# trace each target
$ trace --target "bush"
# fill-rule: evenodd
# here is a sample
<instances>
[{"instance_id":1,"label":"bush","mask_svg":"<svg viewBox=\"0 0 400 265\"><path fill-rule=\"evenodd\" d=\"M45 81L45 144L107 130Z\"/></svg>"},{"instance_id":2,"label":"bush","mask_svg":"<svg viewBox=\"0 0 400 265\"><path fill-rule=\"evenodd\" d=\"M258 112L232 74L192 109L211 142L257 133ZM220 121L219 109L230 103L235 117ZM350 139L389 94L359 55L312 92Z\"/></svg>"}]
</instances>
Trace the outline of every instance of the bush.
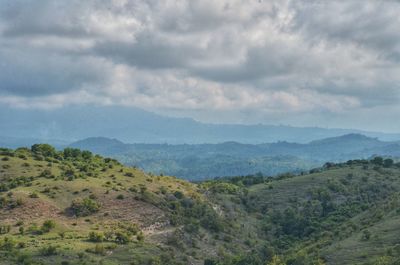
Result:
<instances>
[{"instance_id":1,"label":"bush","mask_svg":"<svg viewBox=\"0 0 400 265\"><path fill-rule=\"evenodd\" d=\"M45 169L40 173L39 177L48 178L46 179L53 178L54 178L50 169Z\"/></svg>"},{"instance_id":2,"label":"bush","mask_svg":"<svg viewBox=\"0 0 400 265\"><path fill-rule=\"evenodd\" d=\"M47 233L51 231L53 229L54 229L56 224L55 221L51 220L46 220L42 225L41 230L43 233Z\"/></svg>"},{"instance_id":3,"label":"bush","mask_svg":"<svg viewBox=\"0 0 400 265\"><path fill-rule=\"evenodd\" d=\"M100 208L100 204L93 200L89 198L85 198L83 199L78 199L73 201L70 207L70 209L73 213L75 215L79 217L87 216L92 214L98 212Z\"/></svg>"},{"instance_id":4,"label":"bush","mask_svg":"<svg viewBox=\"0 0 400 265\"><path fill-rule=\"evenodd\" d=\"M1 243L0 241L0 249L8 251L10 251L15 247L15 243L13 239L8 237L5 237Z\"/></svg>"},{"instance_id":5,"label":"bush","mask_svg":"<svg viewBox=\"0 0 400 265\"><path fill-rule=\"evenodd\" d=\"M121 231L117 231L115 234L115 242L119 244L126 244L130 242L130 238L129 235Z\"/></svg>"},{"instance_id":6,"label":"bush","mask_svg":"<svg viewBox=\"0 0 400 265\"><path fill-rule=\"evenodd\" d=\"M6 234L10 232L11 228L11 226L9 225L1 225L0 228L0 234Z\"/></svg>"},{"instance_id":7,"label":"bush","mask_svg":"<svg viewBox=\"0 0 400 265\"><path fill-rule=\"evenodd\" d=\"M184 198L184 194L180 191L176 191L175 190L174 195L177 199L181 199Z\"/></svg>"},{"instance_id":8,"label":"bush","mask_svg":"<svg viewBox=\"0 0 400 265\"><path fill-rule=\"evenodd\" d=\"M38 198L39 197L37 193L36 192L32 192L29 196L31 198Z\"/></svg>"},{"instance_id":9,"label":"bush","mask_svg":"<svg viewBox=\"0 0 400 265\"><path fill-rule=\"evenodd\" d=\"M21 264L25 265L34 264L32 261L32 257L28 254L26 253L17 253L16 259L17 263L17 264Z\"/></svg>"},{"instance_id":10,"label":"bush","mask_svg":"<svg viewBox=\"0 0 400 265\"><path fill-rule=\"evenodd\" d=\"M137 239L139 242L143 242L144 240L144 234L141 232L137 234Z\"/></svg>"},{"instance_id":11,"label":"bush","mask_svg":"<svg viewBox=\"0 0 400 265\"><path fill-rule=\"evenodd\" d=\"M371 232L368 230L364 230L362 235L362 239L366 241L370 239L371 237Z\"/></svg>"},{"instance_id":12,"label":"bush","mask_svg":"<svg viewBox=\"0 0 400 265\"><path fill-rule=\"evenodd\" d=\"M106 251L103 245L99 244L96 244L95 248L93 249L93 253L96 254L101 255L105 255Z\"/></svg>"},{"instance_id":13,"label":"bush","mask_svg":"<svg viewBox=\"0 0 400 265\"><path fill-rule=\"evenodd\" d=\"M104 234L101 232L90 232L89 235L89 241L94 242L103 242L105 238Z\"/></svg>"},{"instance_id":14,"label":"bush","mask_svg":"<svg viewBox=\"0 0 400 265\"><path fill-rule=\"evenodd\" d=\"M45 256L49 256L56 255L57 253L57 247L52 245L47 246L43 247L40 251L41 255Z\"/></svg>"}]
</instances>

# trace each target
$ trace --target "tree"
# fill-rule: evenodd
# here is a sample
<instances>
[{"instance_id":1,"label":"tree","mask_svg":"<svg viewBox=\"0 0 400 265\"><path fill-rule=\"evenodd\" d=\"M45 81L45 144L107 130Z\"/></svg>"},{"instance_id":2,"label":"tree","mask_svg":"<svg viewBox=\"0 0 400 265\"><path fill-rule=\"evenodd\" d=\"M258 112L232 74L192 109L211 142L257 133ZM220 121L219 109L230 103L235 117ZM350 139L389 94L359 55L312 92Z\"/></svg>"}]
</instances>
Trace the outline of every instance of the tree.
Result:
<instances>
[{"instance_id":1,"label":"tree","mask_svg":"<svg viewBox=\"0 0 400 265\"><path fill-rule=\"evenodd\" d=\"M77 158L81 156L81 151L79 149L73 148L68 147L63 150L63 154L64 158Z\"/></svg>"},{"instance_id":2,"label":"tree","mask_svg":"<svg viewBox=\"0 0 400 265\"><path fill-rule=\"evenodd\" d=\"M56 153L56 151L54 147L48 144L35 144L31 147L31 151L35 154L39 154L44 156L53 157Z\"/></svg>"},{"instance_id":3,"label":"tree","mask_svg":"<svg viewBox=\"0 0 400 265\"><path fill-rule=\"evenodd\" d=\"M385 159L383 162L383 166L388 168L389 167L393 166L394 162L392 159Z\"/></svg>"},{"instance_id":4,"label":"tree","mask_svg":"<svg viewBox=\"0 0 400 265\"><path fill-rule=\"evenodd\" d=\"M90 160L92 158L93 154L89 151L85 151L87 150L83 151L82 150L81 156L82 154L82 158L84 158L86 160Z\"/></svg>"},{"instance_id":5,"label":"tree","mask_svg":"<svg viewBox=\"0 0 400 265\"><path fill-rule=\"evenodd\" d=\"M383 165L383 158L378 156L376 157L372 160L372 164L373 163L377 165Z\"/></svg>"}]
</instances>

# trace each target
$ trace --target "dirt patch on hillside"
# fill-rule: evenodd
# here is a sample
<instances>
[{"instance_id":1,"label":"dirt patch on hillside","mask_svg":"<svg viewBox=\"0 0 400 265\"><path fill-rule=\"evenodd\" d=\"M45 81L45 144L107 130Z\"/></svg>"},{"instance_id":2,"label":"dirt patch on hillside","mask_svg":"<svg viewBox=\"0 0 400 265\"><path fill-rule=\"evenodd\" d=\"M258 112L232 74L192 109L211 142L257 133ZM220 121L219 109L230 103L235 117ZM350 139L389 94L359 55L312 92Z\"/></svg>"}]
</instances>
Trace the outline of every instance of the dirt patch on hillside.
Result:
<instances>
[{"instance_id":1,"label":"dirt patch on hillside","mask_svg":"<svg viewBox=\"0 0 400 265\"><path fill-rule=\"evenodd\" d=\"M35 220L52 219L58 219L62 217L62 210L58 208L52 204L46 201L39 198L35 199L27 197L28 198L22 198L22 205L16 207L12 209L7 208L0 210L0 221L7 223L13 223L20 220L25 220L30 222L34 222Z\"/></svg>"},{"instance_id":2,"label":"dirt patch on hillside","mask_svg":"<svg viewBox=\"0 0 400 265\"><path fill-rule=\"evenodd\" d=\"M150 204L130 198L126 198L121 200L117 199L103 198L99 200L102 206L100 211L98 215L103 216L99 218L108 219L132 222L138 224L142 229L144 228L153 226L158 223L164 223L167 219L164 212L160 209Z\"/></svg>"}]
</instances>

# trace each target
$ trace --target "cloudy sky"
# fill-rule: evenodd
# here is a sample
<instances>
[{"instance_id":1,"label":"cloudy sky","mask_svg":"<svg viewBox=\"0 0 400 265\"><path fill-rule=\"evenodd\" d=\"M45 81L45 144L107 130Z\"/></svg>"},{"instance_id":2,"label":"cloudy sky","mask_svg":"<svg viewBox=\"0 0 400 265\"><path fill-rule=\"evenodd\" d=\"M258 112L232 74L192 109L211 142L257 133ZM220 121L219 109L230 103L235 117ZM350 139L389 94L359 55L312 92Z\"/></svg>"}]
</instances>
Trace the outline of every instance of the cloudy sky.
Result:
<instances>
[{"instance_id":1,"label":"cloudy sky","mask_svg":"<svg viewBox=\"0 0 400 265\"><path fill-rule=\"evenodd\" d=\"M9 108L40 108L44 109L67 108L72 105L116 105L133 106L172 116L190 117L207 122L288 124L300 126L345 127L385 131L400 131L398 119L400 115L400 2L373 0L320 1L250 0L137 0L133 1L121 0L52 1L46 0L0 0L0 104Z\"/></svg>"}]
</instances>

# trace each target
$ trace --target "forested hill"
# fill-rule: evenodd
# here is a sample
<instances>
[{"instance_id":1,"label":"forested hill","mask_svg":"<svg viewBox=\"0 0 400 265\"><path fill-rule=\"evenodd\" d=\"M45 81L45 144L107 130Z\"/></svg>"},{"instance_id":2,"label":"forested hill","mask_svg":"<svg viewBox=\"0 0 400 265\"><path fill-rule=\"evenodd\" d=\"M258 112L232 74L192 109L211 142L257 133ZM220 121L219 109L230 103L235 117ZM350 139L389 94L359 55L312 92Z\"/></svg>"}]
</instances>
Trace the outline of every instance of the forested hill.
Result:
<instances>
[{"instance_id":1,"label":"forested hill","mask_svg":"<svg viewBox=\"0 0 400 265\"><path fill-rule=\"evenodd\" d=\"M73 143L71 147L86 149L96 153L113 157L125 164L138 167L146 171L156 174L163 174L172 175L187 179L196 180L207 179L220 176L231 176L261 173L265 175L274 175L286 172L299 172L323 165L327 161L342 162L350 159L369 158L375 155L396 157L400 157L400 144L396 142L386 142L359 134L349 134L341 136L314 141L307 144L280 142L253 145L233 142L227 142L219 144L181 145L155 144L126 144L118 140L99 137L95 138L90 138Z\"/></svg>"},{"instance_id":2,"label":"forested hill","mask_svg":"<svg viewBox=\"0 0 400 265\"><path fill-rule=\"evenodd\" d=\"M194 184L171 177L147 174L135 168L125 167L115 160L72 148L58 151L45 143L30 148L0 149L0 264L52 264L165 265L220 265L375 264L399 264L400 248L400 165L392 160L376 157L372 160L352 160L345 163L326 163L324 167L302 175L283 174L276 178L254 176L226 178Z\"/></svg>"}]
</instances>

